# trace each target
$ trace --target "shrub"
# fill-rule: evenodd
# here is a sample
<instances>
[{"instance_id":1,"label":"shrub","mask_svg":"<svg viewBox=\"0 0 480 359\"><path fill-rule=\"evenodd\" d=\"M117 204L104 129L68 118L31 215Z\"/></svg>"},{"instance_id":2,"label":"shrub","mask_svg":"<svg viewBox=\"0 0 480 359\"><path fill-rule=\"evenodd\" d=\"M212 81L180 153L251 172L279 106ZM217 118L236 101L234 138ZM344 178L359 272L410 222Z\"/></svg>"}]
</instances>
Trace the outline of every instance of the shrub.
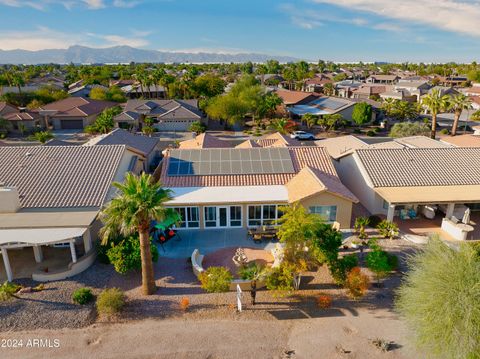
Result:
<instances>
[{"instance_id":1,"label":"shrub","mask_svg":"<svg viewBox=\"0 0 480 359\"><path fill-rule=\"evenodd\" d=\"M340 247L342 243L342 236L341 232L337 231L329 224L324 223L320 223L317 227L318 227L315 232L315 237L313 241L313 247L314 255L318 261L322 263L326 261L328 263L337 260Z\"/></svg>"},{"instance_id":2,"label":"shrub","mask_svg":"<svg viewBox=\"0 0 480 359\"><path fill-rule=\"evenodd\" d=\"M180 301L179 306L182 311L186 311L188 308L190 304L189 298L187 297L183 297Z\"/></svg>"},{"instance_id":3,"label":"shrub","mask_svg":"<svg viewBox=\"0 0 480 359\"><path fill-rule=\"evenodd\" d=\"M107 250L107 255L110 263L114 265L115 270L119 273L124 274L128 272L128 271L141 269L141 263L140 242L138 236L136 235L125 238ZM154 245L152 240L150 240L150 247L153 262L157 262L159 256L157 247Z\"/></svg>"},{"instance_id":4,"label":"shrub","mask_svg":"<svg viewBox=\"0 0 480 359\"><path fill-rule=\"evenodd\" d=\"M440 133L446 135L450 134L449 133L449 130L445 128L441 130Z\"/></svg>"},{"instance_id":5,"label":"shrub","mask_svg":"<svg viewBox=\"0 0 480 359\"><path fill-rule=\"evenodd\" d=\"M398 236L399 232L399 230L398 226L394 223L387 220L382 220L377 226L378 231L379 229L380 236L381 234L384 238L388 238L392 240L394 237Z\"/></svg>"},{"instance_id":6,"label":"shrub","mask_svg":"<svg viewBox=\"0 0 480 359\"><path fill-rule=\"evenodd\" d=\"M368 130L366 134L367 136L372 137L376 136L376 134L377 132L373 130Z\"/></svg>"},{"instance_id":7,"label":"shrub","mask_svg":"<svg viewBox=\"0 0 480 359\"><path fill-rule=\"evenodd\" d=\"M330 295L326 294L320 294L317 298L317 304L319 308L323 309L327 309L331 307L332 302L332 298Z\"/></svg>"},{"instance_id":8,"label":"shrub","mask_svg":"<svg viewBox=\"0 0 480 359\"><path fill-rule=\"evenodd\" d=\"M368 288L369 282L368 276L362 273L360 267L354 267L348 274L345 282L345 286L348 290L351 297L355 299L362 297L365 293Z\"/></svg>"},{"instance_id":9,"label":"shrub","mask_svg":"<svg viewBox=\"0 0 480 359\"><path fill-rule=\"evenodd\" d=\"M347 255L342 258L336 260L329 263L329 269L332 276L334 280L337 284L343 285L345 282L347 277L347 273L351 270L358 265L358 257L354 254L350 254L352 255Z\"/></svg>"},{"instance_id":10,"label":"shrub","mask_svg":"<svg viewBox=\"0 0 480 359\"><path fill-rule=\"evenodd\" d=\"M354 134L362 134L362 131L360 129L356 128L354 128L353 131Z\"/></svg>"},{"instance_id":11,"label":"shrub","mask_svg":"<svg viewBox=\"0 0 480 359\"><path fill-rule=\"evenodd\" d=\"M370 341L376 347L381 350L381 351L386 352L391 350L393 346L393 343L389 341L384 340L384 339L377 338Z\"/></svg>"},{"instance_id":12,"label":"shrub","mask_svg":"<svg viewBox=\"0 0 480 359\"><path fill-rule=\"evenodd\" d=\"M16 284L12 282L5 281L0 287L0 302L9 300L9 299L13 297L15 293L17 293L21 288L21 286Z\"/></svg>"},{"instance_id":13,"label":"shrub","mask_svg":"<svg viewBox=\"0 0 480 359\"><path fill-rule=\"evenodd\" d=\"M294 290L294 286L295 266L289 263L282 262L280 266L271 269L270 272L266 278L266 286L268 290L284 291L289 292Z\"/></svg>"},{"instance_id":14,"label":"shrub","mask_svg":"<svg viewBox=\"0 0 480 359\"><path fill-rule=\"evenodd\" d=\"M369 222L369 226L372 228L377 228L378 224L383 220L378 216L374 215L372 215L368 217Z\"/></svg>"},{"instance_id":15,"label":"shrub","mask_svg":"<svg viewBox=\"0 0 480 359\"><path fill-rule=\"evenodd\" d=\"M73 292L72 297L73 302L77 304L84 305L88 303L93 300L93 295L90 289L88 288L81 288L77 289Z\"/></svg>"},{"instance_id":16,"label":"shrub","mask_svg":"<svg viewBox=\"0 0 480 359\"><path fill-rule=\"evenodd\" d=\"M116 314L121 311L125 304L125 296L123 292L118 288L109 288L102 291L98 297L96 304L97 309L98 313L103 315L107 315L107 316Z\"/></svg>"},{"instance_id":17,"label":"shrub","mask_svg":"<svg viewBox=\"0 0 480 359\"><path fill-rule=\"evenodd\" d=\"M233 277L228 268L224 267L209 267L208 269L200 274L199 279L201 283L201 287L208 292L211 293L227 292L229 290L230 282L232 281Z\"/></svg>"},{"instance_id":18,"label":"shrub","mask_svg":"<svg viewBox=\"0 0 480 359\"><path fill-rule=\"evenodd\" d=\"M479 280L480 276L480 258L474 248L463 242L457 249L451 249L437 238L432 238L424 248L408 258L408 264L409 268L399 289L396 304L397 310L402 314L413 333L407 337L415 341L423 350L430 352L432 357L457 359L464 358L477 359L480 352L479 334L480 330L480 308L479 304L480 292Z\"/></svg>"},{"instance_id":19,"label":"shrub","mask_svg":"<svg viewBox=\"0 0 480 359\"><path fill-rule=\"evenodd\" d=\"M239 268L238 273L241 279L246 280L254 280L258 278L263 269L263 267L255 262L253 262Z\"/></svg>"},{"instance_id":20,"label":"shrub","mask_svg":"<svg viewBox=\"0 0 480 359\"><path fill-rule=\"evenodd\" d=\"M378 284L380 280L388 275L388 273L395 269L398 264L398 258L394 255L388 253L382 250L379 247L370 252L367 254L366 259L367 266L371 271L375 273Z\"/></svg>"},{"instance_id":21,"label":"shrub","mask_svg":"<svg viewBox=\"0 0 480 359\"><path fill-rule=\"evenodd\" d=\"M196 121L192 123L189 128L189 131L194 132L198 135L199 134L204 133L206 130L206 125L199 121Z\"/></svg>"},{"instance_id":22,"label":"shrub","mask_svg":"<svg viewBox=\"0 0 480 359\"><path fill-rule=\"evenodd\" d=\"M382 131L383 130L379 127L375 127L374 129L373 127L373 131L376 133L378 133Z\"/></svg>"},{"instance_id":23,"label":"shrub","mask_svg":"<svg viewBox=\"0 0 480 359\"><path fill-rule=\"evenodd\" d=\"M360 240L361 239L366 239L367 237L366 231L365 230L366 226L368 226L370 222L368 217L357 217L355 220L355 222L354 227L356 231L358 231Z\"/></svg>"},{"instance_id":24,"label":"shrub","mask_svg":"<svg viewBox=\"0 0 480 359\"><path fill-rule=\"evenodd\" d=\"M430 133L429 118L425 118L426 123L414 122L405 122L397 123L393 125L390 131L390 137L401 137L416 136L427 135Z\"/></svg>"}]
</instances>

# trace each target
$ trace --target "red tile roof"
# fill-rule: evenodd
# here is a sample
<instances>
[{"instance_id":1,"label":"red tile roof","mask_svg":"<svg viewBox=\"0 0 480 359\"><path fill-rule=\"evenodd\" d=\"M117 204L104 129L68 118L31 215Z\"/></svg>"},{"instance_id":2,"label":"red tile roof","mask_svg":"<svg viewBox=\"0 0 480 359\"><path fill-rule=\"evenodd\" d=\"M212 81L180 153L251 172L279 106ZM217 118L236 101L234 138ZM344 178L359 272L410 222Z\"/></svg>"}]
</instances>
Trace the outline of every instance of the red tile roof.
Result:
<instances>
[{"instance_id":1,"label":"red tile roof","mask_svg":"<svg viewBox=\"0 0 480 359\"><path fill-rule=\"evenodd\" d=\"M284 185L302 169L307 166L330 175L338 178L336 171L326 150L324 147L310 146L306 147L287 147L291 157L295 173L262 174L238 175L215 175L183 176L168 176L167 173L169 162L169 154L168 151L163 161L160 178L160 182L167 187L200 187L223 186L249 186L272 185ZM250 151L256 149L242 148L237 151Z\"/></svg>"},{"instance_id":2,"label":"red tile roof","mask_svg":"<svg viewBox=\"0 0 480 359\"><path fill-rule=\"evenodd\" d=\"M318 96L313 93L309 92L296 91L282 90L277 90L276 93L282 100L285 105L293 105L297 104L310 102Z\"/></svg>"}]
</instances>

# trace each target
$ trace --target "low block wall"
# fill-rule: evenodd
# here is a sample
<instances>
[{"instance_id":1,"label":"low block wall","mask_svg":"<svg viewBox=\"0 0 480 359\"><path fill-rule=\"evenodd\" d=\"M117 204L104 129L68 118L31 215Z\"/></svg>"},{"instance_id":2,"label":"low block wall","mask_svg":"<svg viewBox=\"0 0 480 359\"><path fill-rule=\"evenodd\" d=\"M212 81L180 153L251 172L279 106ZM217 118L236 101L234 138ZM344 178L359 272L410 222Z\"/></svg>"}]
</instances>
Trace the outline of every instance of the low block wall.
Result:
<instances>
[{"instance_id":1,"label":"low block wall","mask_svg":"<svg viewBox=\"0 0 480 359\"><path fill-rule=\"evenodd\" d=\"M92 249L89 253L82 257L75 263L71 262L66 270L61 270L46 272L39 270L35 271L32 275L32 279L36 281L43 282L62 280L72 277L84 271L91 266L94 262L96 258L96 250Z\"/></svg>"}]
</instances>

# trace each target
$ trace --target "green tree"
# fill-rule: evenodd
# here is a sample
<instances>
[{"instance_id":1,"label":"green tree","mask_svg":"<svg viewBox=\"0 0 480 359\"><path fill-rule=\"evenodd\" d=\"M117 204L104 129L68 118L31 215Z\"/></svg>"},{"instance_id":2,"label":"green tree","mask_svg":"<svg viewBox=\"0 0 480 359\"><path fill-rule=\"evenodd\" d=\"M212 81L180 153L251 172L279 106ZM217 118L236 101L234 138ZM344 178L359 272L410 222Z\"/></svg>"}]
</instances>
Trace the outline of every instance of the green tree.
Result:
<instances>
[{"instance_id":1,"label":"green tree","mask_svg":"<svg viewBox=\"0 0 480 359\"><path fill-rule=\"evenodd\" d=\"M90 90L90 92L89 97L94 100L106 100L107 98L107 91L103 88L99 87L95 87Z\"/></svg>"},{"instance_id":2,"label":"green tree","mask_svg":"<svg viewBox=\"0 0 480 359\"><path fill-rule=\"evenodd\" d=\"M391 222L387 220L382 220L377 226L378 231L379 229L379 234L385 238L389 238L391 240L399 234L399 229L397 225L393 222Z\"/></svg>"},{"instance_id":3,"label":"green tree","mask_svg":"<svg viewBox=\"0 0 480 359\"><path fill-rule=\"evenodd\" d=\"M11 130L12 126L12 125L9 121L5 119L0 117L0 134L3 134L4 136Z\"/></svg>"},{"instance_id":4,"label":"green tree","mask_svg":"<svg viewBox=\"0 0 480 359\"><path fill-rule=\"evenodd\" d=\"M454 359L475 359L479 357L480 349L480 308L479 304L480 292L479 280L480 276L480 257L473 247L466 243L461 243L458 249L452 249L435 237L428 242L424 248L408 258L409 271L406 272L398 292L396 303L397 310L403 315L415 335L408 336L427 353L437 358Z\"/></svg>"},{"instance_id":5,"label":"green tree","mask_svg":"<svg viewBox=\"0 0 480 359\"><path fill-rule=\"evenodd\" d=\"M104 134L108 133L113 130L115 126L114 117L121 113L121 108L117 106L116 107L108 108L103 111L96 119L94 123L86 128L86 132L91 133L99 133Z\"/></svg>"},{"instance_id":6,"label":"green tree","mask_svg":"<svg viewBox=\"0 0 480 359\"><path fill-rule=\"evenodd\" d=\"M366 260L367 267L373 272L374 272L378 283L380 283L380 280L388 275L391 271L395 269L397 265L397 257L381 249L378 245L373 245L375 246L371 246L372 250L371 252L367 253Z\"/></svg>"},{"instance_id":7,"label":"green tree","mask_svg":"<svg viewBox=\"0 0 480 359\"><path fill-rule=\"evenodd\" d=\"M339 127L345 126L346 121L345 120L341 114L326 114L328 115L323 115L318 122L320 125L324 127L325 131L327 133L333 129L335 129Z\"/></svg>"},{"instance_id":8,"label":"green tree","mask_svg":"<svg viewBox=\"0 0 480 359\"><path fill-rule=\"evenodd\" d=\"M404 122L402 123L397 123L393 125L390 131L390 136L396 138L402 137L417 136L427 136L430 132L430 127L424 123L418 122Z\"/></svg>"},{"instance_id":9,"label":"green tree","mask_svg":"<svg viewBox=\"0 0 480 359\"><path fill-rule=\"evenodd\" d=\"M38 131L40 132L36 132L29 137L32 141L33 140L40 142L42 144L44 144L49 140L53 138L54 138L54 136L51 132L47 131Z\"/></svg>"},{"instance_id":10,"label":"green tree","mask_svg":"<svg viewBox=\"0 0 480 359\"><path fill-rule=\"evenodd\" d=\"M455 136L457 131L459 120L463 110L467 110L471 108L472 102L469 97L465 95L460 93L452 97L450 104L450 108L454 111L454 121L452 127L451 136Z\"/></svg>"},{"instance_id":11,"label":"green tree","mask_svg":"<svg viewBox=\"0 0 480 359\"><path fill-rule=\"evenodd\" d=\"M150 238L149 233L152 220L161 221L168 219L172 219L178 222L178 214L173 209L164 207L166 202L172 199L170 190L162 188L160 184L155 181L152 176L144 173L139 176L127 172L124 183L113 182L113 184L118 190L119 194L107 204L101 213L101 218L104 225L101 231L102 239L104 244L113 238L119 235L128 236L138 232L139 236L142 273L142 290L145 295L149 295L154 293L156 288L150 246Z\"/></svg>"},{"instance_id":12,"label":"green tree","mask_svg":"<svg viewBox=\"0 0 480 359\"><path fill-rule=\"evenodd\" d=\"M204 133L206 130L206 125L199 121L196 121L192 123L189 128L189 131L194 132L198 135L199 134Z\"/></svg>"},{"instance_id":13,"label":"green tree","mask_svg":"<svg viewBox=\"0 0 480 359\"><path fill-rule=\"evenodd\" d=\"M281 105L283 101L282 100L276 93L272 92L264 96L263 103L264 111L267 118L272 118L275 114L277 107Z\"/></svg>"},{"instance_id":14,"label":"green tree","mask_svg":"<svg viewBox=\"0 0 480 359\"><path fill-rule=\"evenodd\" d=\"M360 239L364 239L367 238L366 229L366 228L370 223L370 219L367 217L357 217L355 220L354 229L359 233L359 237Z\"/></svg>"},{"instance_id":15,"label":"green tree","mask_svg":"<svg viewBox=\"0 0 480 359\"><path fill-rule=\"evenodd\" d=\"M302 121L305 123L310 130L314 125L316 125L318 121L318 116L308 113L307 113L302 116Z\"/></svg>"},{"instance_id":16,"label":"green tree","mask_svg":"<svg viewBox=\"0 0 480 359\"><path fill-rule=\"evenodd\" d=\"M125 238L120 241L107 250L107 256L109 261L118 273L124 274L130 271L141 269L142 262L141 259L140 242L137 234ZM150 239L150 249L153 263L158 261L158 249L153 243L152 239Z\"/></svg>"},{"instance_id":17,"label":"green tree","mask_svg":"<svg viewBox=\"0 0 480 359\"><path fill-rule=\"evenodd\" d=\"M353 111L352 114L352 120L359 126L361 126L371 121L372 119L372 106L364 102L362 102L354 105Z\"/></svg>"},{"instance_id":18,"label":"green tree","mask_svg":"<svg viewBox=\"0 0 480 359\"><path fill-rule=\"evenodd\" d=\"M278 132L285 135L285 134L292 132L295 127L295 123L292 121L286 118L278 118L270 121L269 128L270 129L276 132Z\"/></svg>"},{"instance_id":19,"label":"green tree","mask_svg":"<svg viewBox=\"0 0 480 359\"><path fill-rule=\"evenodd\" d=\"M326 83L323 87L323 93L327 96L331 96L335 95L335 88L333 84L331 83Z\"/></svg>"},{"instance_id":20,"label":"green tree","mask_svg":"<svg viewBox=\"0 0 480 359\"><path fill-rule=\"evenodd\" d=\"M445 110L449 108L450 97L447 95L442 95L439 89L433 89L430 94L426 95L422 100L422 105L424 105L430 113L432 119L431 128L431 132L430 137L434 140L436 136L437 118L438 113Z\"/></svg>"},{"instance_id":21,"label":"green tree","mask_svg":"<svg viewBox=\"0 0 480 359\"><path fill-rule=\"evenodd\" d=\"M204 98L211 98L218 95L222 94L224 90L226 84L224 80L219 77L212 74L206 74L196 78L194 81L194 86L197 97Z\"/></svg>"}]
</instances>

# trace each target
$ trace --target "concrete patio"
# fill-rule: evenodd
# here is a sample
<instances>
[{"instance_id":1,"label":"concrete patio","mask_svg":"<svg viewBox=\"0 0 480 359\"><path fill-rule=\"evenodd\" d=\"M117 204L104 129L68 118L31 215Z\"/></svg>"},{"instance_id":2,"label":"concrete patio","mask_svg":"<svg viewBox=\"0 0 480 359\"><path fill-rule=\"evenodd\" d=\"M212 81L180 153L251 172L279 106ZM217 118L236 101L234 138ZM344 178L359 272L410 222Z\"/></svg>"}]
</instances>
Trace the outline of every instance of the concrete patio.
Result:
<instances>
[{"instance_id":1,"label":"concrete patio","mask_svg":"<svg viewBox=\"0 0 480 359\"><path fill-rule=\"evenodd\" d=\"M222 248L231 247L248 247L268 250L273 249L277 242L269 242L265 241L257 244L251 239L247 237L247 230L242 228L233 229L232 227L227 229L184 230L178 230L179 236L172 239L163 245L163 250L161 245L157 244L160 256L172 258L185 258L190 257L192 253L195 249L199 249L201 254L207 254Z\"/></svg>"}]
</instances>

